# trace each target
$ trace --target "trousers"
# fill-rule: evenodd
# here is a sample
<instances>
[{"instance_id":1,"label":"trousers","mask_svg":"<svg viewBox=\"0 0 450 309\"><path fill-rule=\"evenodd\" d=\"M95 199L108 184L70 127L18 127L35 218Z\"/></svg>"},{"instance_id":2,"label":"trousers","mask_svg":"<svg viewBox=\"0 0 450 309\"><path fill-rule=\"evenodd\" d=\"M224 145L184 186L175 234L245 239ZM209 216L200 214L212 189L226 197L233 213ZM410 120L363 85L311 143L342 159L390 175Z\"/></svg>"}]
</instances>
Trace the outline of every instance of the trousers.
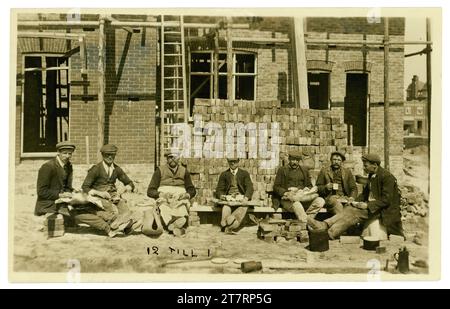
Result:
<instances>
[{"instance_id":1,"label":"trousers","mask_svg":"<svg viewBox=\"0 0 450 309\"><path fill-rule=\"evenodd\" d=\"M116 219L116 215L112 212L102 210L88 209L82 209L80 210L73 210L71 213L72 217L74 218L76 223L83 223L88 225L94 228L107 234L111 231L110 224Z\"/></svg>"},{"instance_id":2,"label":"trousers","mask_svg":"<svg viewBox=\"0 0 450 309\"><path fill-rule=\"evenodd\" d=\"M336 195L329 195L325 200L325 207L327 208L328 212L334 215L339 213L343 211L344 207L340 201L339 200L340 196Z\"/></svg>"},{"instance_id":3,"label":"trousers","mask_svg":"<svg viewBox=\"0 0 450 309\"><path fill-rule=\"evenodd\" d=\"M309 202L293 202L289 200L281 200L281 207L287 211L294 212L298 220L303 221L301 222L306 222L307 216L315 217L320 210L325 204L325 200L320 197L316 197L315 199Z\"/></svg>"},{"instance_id":4,"label":"trousers","mask_svg":"<svg viewBox=\"0 0 450 309\"><path fill-rule=\"evenodd\" d=\"M362 223L369 218L368 209L360 209L350 206L348 206L343 209L343 211L323 221L327 223L328 227L328 232L330 239L336 239L351 227L358 223Z\"/></svg>"}]
</instances>

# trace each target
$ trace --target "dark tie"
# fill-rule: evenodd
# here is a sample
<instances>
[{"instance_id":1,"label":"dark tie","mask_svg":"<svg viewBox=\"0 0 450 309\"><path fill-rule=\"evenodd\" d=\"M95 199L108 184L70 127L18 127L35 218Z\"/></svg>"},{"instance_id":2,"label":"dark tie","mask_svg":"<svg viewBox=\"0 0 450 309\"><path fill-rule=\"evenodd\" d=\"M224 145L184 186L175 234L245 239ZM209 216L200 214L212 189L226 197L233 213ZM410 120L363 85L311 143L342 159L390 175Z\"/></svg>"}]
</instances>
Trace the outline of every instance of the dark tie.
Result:
<instances>
[{"instance_id":1,"label":"dark tie","mask_svg":"<svg viewBox=\"0 0 450 309\"><path fill-rule=\"evenodd\" d=\"M368 177L367 183L364 187L363 191L363 195L364 201L368 201L370 193L370 182L373 175L374 174L369 174Z\"/></svg>"}]
</instances>

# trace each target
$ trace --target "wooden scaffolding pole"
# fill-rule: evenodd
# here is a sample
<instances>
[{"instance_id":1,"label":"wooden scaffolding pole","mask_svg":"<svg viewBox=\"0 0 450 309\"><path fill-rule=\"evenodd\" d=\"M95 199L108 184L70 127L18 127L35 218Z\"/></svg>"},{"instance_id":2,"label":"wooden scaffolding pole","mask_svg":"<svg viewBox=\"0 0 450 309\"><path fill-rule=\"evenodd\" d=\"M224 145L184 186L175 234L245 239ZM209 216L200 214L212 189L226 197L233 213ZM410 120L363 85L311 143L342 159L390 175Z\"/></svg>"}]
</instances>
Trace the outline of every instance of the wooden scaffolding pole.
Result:
<instances>
[{"instance_id":1,"label":"wooden scaffolding pole","mask_svg":"<svg viewBox=\"0 0 450 309\"><path fill-rule=\"evenodd\" d=\"M226 19L227 23L226 37L227 41L227 99L230 100L234 99L233 96L233 68L232 37L231 30L232 22L232 18L228 16Z\"/></svg>"},{"instance_id":2,"label":"wooden scaffolding pole","mask_svg":"<svg viewBox=\"0 0 450 309\"><path fill-rule=\"evenodd\" d=\"M390 153L389 148L390 129L389 106L389 20L387 16L384 19L384 163L385 169L390 170L389 157Z\"/></svg>"},{"instance_id":3,"label":"wooden scaffolding pole","mask_svg":"<svg viewBox=\"0 0 450 309\"><path fill-rule=\"evenodd\" d=\"M426 55L426 63L427 85L427 119L428 137L428 141L429 145L428 150L428 166L430 171L431 147L431 104L432 88L431 65L431 44L428 44L426 50L427 50ZM426 18L426 40L431 42L431 31L430 18Z\"/></svg>"},{"instance_id":4,"label":"wooden scaffolding pole","mask_svg":"<svg viewBox=\"0 0 450 309\"><path fill-rule=\"evenodd\" d=\"M98 125L97 130L97 155L99 162L101 159L100 150L104 143L105 102L104 100L105 82L105 61L104 57L105 47L105 17L101 17L99 23L99 35L98 58L99 89L98 96L98 100L97 121Z\"/></svg>"},{"instance_id":5,"label":"wooden scaffolding pole","mask_svg":"<svg viewBox=\"0 0 450 309\"><path fill-rule=\"evenodd\" d=\"M309 107L309 102L307 80L307 73L306 50L304 37L303 22L303 18L294 17L294 40L295 48L293 48L294 78L295 107L299 108L308 109Z\"/></svg>"},{"instance_id":6,"label":"wooden scaffolding pole","mask_svg":"<svg viewBox=\"0 0 450 309\"><path fill-rule=\"evenodd\" d=\"M214 29L214 66L213 64L214 72L214 93L213 98L218 100L219 96L219 63L218 65L219 59L219 34L218 30Z\"/></svg>"}]
</instances>

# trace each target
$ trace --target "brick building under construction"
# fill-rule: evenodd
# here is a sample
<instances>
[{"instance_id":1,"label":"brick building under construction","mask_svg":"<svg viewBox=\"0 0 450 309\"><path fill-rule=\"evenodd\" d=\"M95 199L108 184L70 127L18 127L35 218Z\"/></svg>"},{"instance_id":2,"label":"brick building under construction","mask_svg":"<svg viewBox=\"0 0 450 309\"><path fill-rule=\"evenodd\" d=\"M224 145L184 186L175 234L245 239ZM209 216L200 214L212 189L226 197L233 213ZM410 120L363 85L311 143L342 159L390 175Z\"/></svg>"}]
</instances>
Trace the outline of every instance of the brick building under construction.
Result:
<instances>
[{"instance_id":1,"label":"brick building under construction","mask_svg":"<svg viewBox=\"0 0 450 309\"><path fill-rule=\"evenodd\" d=\"M78 145L72 161L76 164L87 165L96 163L100 144L113 143L120 147L116 162L134 172L144 174L142 182L147 182L160 159L160 153L170 139L170 124L182 122L190 123L194 114L202 114L204 120L220 122L230 121L268 123L275 120L281 123L280 148L280 162L287 151L294 148L302 150L312 161L310 168L317 170L328 161L330 152L336 149L347 151L349 163L358 169L360 154L368 151L380 154L384 153L384 21L372 24L365 18L306 18L302 20L288 17L227 17L81 14L75 16L63 14L17 14L17 52L15 160L17 167L54 156L56 142L69 139ZM389 50L389 133L390 170L399 178L402 173L403 125L403 95L404 45L392 45ZM215 179L202 176L207 165L225 169L226 161L210 163L207 159L190 159L195 182L200 188L200 195L208 195L215 183L204 189L200 183L213 183ZM251 170L262 198L265 191L270 191L270 183L276 171L262 172L250 158L242 164ZM389 18L389 42L403 42L405 25L403 18Z\"/></svg>"}]
</instances>

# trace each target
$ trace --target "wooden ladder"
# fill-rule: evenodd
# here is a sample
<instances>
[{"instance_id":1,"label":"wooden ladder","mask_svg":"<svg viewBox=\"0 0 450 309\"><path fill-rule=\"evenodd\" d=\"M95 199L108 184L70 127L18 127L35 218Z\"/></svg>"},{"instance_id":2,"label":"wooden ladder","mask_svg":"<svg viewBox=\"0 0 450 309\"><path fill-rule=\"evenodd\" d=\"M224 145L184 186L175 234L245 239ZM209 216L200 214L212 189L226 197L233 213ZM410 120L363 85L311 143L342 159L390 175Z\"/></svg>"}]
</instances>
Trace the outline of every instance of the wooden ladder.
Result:
<instances>
[{"instance_id":1,"label":"wooden ladder","mask_svg":"<svg viewBox=\"0 0 450 309\"><path fill-rule=\"evenodd\" d=\"M170 148L177 135L173 135L172 129L175 124L184 123L188 123L188 109L186 87L186 72L183 16L167 16L161 15L161 106L160 115L161 123L160 142L159 140L161 159L164 155L164 152Z\"/></svg>"}]
</instances>

